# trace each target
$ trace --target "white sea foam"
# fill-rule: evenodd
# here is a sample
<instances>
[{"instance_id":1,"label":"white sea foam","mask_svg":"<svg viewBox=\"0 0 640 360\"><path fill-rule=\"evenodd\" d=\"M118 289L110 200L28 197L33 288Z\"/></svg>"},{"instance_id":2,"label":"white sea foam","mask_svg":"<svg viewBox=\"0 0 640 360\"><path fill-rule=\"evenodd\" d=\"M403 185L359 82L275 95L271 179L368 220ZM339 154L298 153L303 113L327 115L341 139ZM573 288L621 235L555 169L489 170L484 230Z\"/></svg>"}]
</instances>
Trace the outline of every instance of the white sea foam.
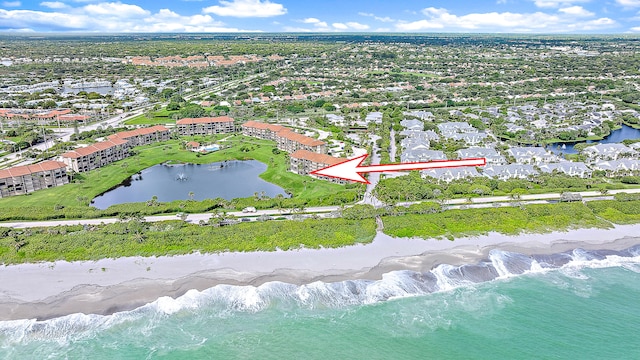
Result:
<instances>
[{"instance_id":1,"label":"white sea foam","mask_svg":"<svg viewBox=\"0 0 640 360\"><path fill-rule=\"evenodd\" d=\"M625 252L605 255L579 249L567 254L569 261L556 268L541 264L535 258L521 254L495 250L490 253L488 260L477 265L454 266L443 264L426 273L407 271L395 271L384 274L380 280L352 280L332 283L316 282L299 286L280 282L269 282L259 286L242 286L220 285L202 291L192 290L177 298L162 297L153 302L131 311L121 312L106 316L74 314L44 321L22 320L0 322L0 347L7 348L13 344L34 341L51 341L66 342L70 335L75 339L92 336L97 331L144 318L161 316L157 321L184 311L194 311L204 307L219 311L220 315L228 315L237 312L260 312L272 306L284 305L310 309L321 308L343 308L351 306L374 304L392 299L423 295L434 292L451 291L461 287L472 286L479 282L510 278L525 274L529 275L553 271L572 278L585 279L582 270L588 268L622 267L631 271L640 272L640 256L635 248ZM149 332L153 331L154 321L145 321ZM579 296L589 296L588 289L581 289Z\"/></svg>"}]
</instances>

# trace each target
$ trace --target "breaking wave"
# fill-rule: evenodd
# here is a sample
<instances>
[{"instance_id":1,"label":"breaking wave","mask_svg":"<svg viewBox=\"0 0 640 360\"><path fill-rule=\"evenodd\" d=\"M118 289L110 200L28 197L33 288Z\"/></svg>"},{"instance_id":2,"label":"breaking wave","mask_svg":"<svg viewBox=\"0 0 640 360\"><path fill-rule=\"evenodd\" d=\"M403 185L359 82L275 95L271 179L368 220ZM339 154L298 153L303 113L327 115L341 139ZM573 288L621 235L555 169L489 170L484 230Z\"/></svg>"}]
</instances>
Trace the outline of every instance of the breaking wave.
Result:
<instances>
[{"instance_id":1,"label":"breaking wave","mask_svg":"<svg viewBox=\"0 0 640 360\"><path fill-rule=\"evenodd\" d=\"M375 304L399 298L410 297L451 290L499 279L506 279L517 276L555 271L573 278L589 278L580 271L589 268L621 267L640 274L640 245L621 251L602 250L594 251L579 249L562 253L543 255L528 255L498 250L491 251L487 260L474 264L455 266L442 264L427 272L395 271L384 274L381 280L351 280L332 283L316 282L300 286L281 282L271 282L258 286L242 286L220 285L202 291L192 290L177 298L163 297L134 310L115 313L111 315L94 315L74 314L44 321L26 320L0 321L0 348L9 349L13 344L34 342L56 342L62 345L68 341L90 338L98 332L115 328L120 329L143 322L150 329L168 317L192 314L205 309L221 319L244 313L255 313L270 309L337 309L355 306Z\"/></svg>"}]
</instances>

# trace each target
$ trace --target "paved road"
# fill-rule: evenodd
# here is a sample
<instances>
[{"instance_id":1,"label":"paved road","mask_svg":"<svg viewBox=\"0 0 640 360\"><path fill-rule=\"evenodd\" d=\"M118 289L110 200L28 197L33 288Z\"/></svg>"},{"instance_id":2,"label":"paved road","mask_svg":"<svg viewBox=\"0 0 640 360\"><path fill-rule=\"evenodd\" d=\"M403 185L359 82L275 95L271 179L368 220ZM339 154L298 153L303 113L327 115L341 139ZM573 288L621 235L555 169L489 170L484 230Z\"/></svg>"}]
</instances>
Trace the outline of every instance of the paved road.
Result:
<instances>
[{"instance_id":1,"label":"paved road","mask_svg":"<svg viewBox=\"0 0 640 360\"><path fill-rule=\"evenodd\" d=\"M116 218L100 218L96 219L57 220L45 221L31 221L9 222L0 222L0 227L24 228L37 227L67 226L76 225L91 225L108 224L116 222L120 220ZM275 217L296 214L296 212L289 209L282 211L271 209L267 210L259 210L253 213L246 213L239 211L227 212L227 214L239 218L248 218L254 220L262 215ZM331 213L339 210L339 206L330 206L328 207L319 207L303 208L303 214L314 214ZM198 213L196 214L188 214L186 220L192 223L198 223L202 220L206 222L212 217L212 213ZM150 222L158 222L178 219L177 215L157 215L144 217L145 221Z\"/></svg>"},{"instance_id":2,"label":"paved road","mask_svg":"<svg viewBox=\"0 0 640 360\"><path fill-rule=\"evenodd\" d=\"M377 172L368 173L368 178L369 184L367 184L366 190L363 198L364 199L357 203L364 204L369 204L378 207L384 206L384 203L375 197L373 193L374 188L376 187L379 181L381 173ZM380 164L380 156L378 152L379 148L374 140L373 144L371 158L371 165L376 165Z\"/></svg>"}]
</instances>

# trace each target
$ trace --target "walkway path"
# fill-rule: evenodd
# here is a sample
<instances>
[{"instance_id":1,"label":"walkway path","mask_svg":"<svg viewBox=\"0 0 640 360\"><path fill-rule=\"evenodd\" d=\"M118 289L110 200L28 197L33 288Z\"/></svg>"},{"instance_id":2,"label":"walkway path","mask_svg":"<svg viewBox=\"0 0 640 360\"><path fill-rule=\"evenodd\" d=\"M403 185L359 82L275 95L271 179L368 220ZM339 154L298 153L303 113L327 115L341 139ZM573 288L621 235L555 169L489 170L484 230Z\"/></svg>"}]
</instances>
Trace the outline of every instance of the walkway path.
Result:
<instances>
[{"instance_id":1,"label":"walkway path","mask_svg":"<svg viewBox=\"0 0 640 360\"><path fill-rule=\"evenodd\" d=\"M453 199L443 202L447 209L472 208L479 208L497 206L520 206L520 204L538 204L551 203L560 199L560 193L548 193L546 194L537 194L523 195L518 199L513 199L508 196L502 196L484 197L468 199ZM34 221L0 222L0 227L24 228L81 225L94 225L114 223L120 220L116 218L99 218L95 219L56 220L48 221ZM640 193L640 188L634 189L612 190L606 195L596 191L579 192L585 201L613 199L612 195L620 193ZM245 217L250 217L252 221L263 215L277 217L294 213L290 210L283 211L274 209L260 210L253 213L245 213L238 211L226 213L238 218ZM325 207L317 207L305 208L303 212L310 214L326 214L338 212L340 206L327 206ZM198 223L202 220L206 222L212 217L212 213L199 213L197 214L188 214L186 220L192 223ZM158 222L178 219L177 215L156 215L143 218L148 222ZM370 204L376 206L385 206L380 201L371 195L359 204ZM420 202L398 203L396 206L406 206Z\"/></svg>"}]
</instances>

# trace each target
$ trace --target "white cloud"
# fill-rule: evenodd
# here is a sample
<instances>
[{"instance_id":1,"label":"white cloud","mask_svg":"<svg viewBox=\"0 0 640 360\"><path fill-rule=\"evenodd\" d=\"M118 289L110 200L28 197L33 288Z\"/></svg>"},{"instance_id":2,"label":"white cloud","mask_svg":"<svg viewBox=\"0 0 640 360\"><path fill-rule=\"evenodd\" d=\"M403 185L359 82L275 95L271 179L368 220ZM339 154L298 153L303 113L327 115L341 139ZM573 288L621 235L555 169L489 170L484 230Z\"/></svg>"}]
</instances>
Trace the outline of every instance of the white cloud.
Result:
<instances>
[{"instance_id":1,"label":"white cloud","mask_svg":"<svg viewBox=\"0 0 640 360\"><path fill-rule=\"evenodd\" d=\"M45 7L52 9L62 9L69 8L69 5L59 1L55 1L51 2L50 1L40 2L40 6Z\"/></svg>"},{"instance_id":2,"label":"white cloud","mask_svg":"<svg viewBox=\"0 0 640 360\"><path fill-rule=\"evenodd\" d=\"M636 32L640 32L640 27L633 27L629 29L631 30L629 31Z\"/></svg>"},{"instance_id":3,"label":"white cloud","mask_svg":"<svg viewBox=\"0 0 640 360\"><path fill-rule=\"evenodd\" d=\"M61 11L6 10L0 9L0 31L71 31L96 32L245 32L250 30L226 27L224 23L217 21L207 14L200 14L184 16L168 9L162 9L154 13L139 6L112 2L92 4L76 7L68 7Z\"/></svg>"},{"instance_id":4,"label":"white cloud","mask_svg":"<svg viewBox=\"0 0 640 360\"><path fill-rule=\"evenodd\" d=\"M20 7L22 5L21 1L6 1L1 4L5 7Z\"/></svg>"},{"instance_id":5,"label":"white cloud","mask_svg":"<svg viewBox=\"0 0 640 360\"><path fill-rule=\"evenodd\" d=\"M616 3L621 6L625 8L633 8L640 7L640 0L616 0Z\"/></svg>"},{"instance_id":6,"label":"white cloud","mask_svg":"<svg viewBox=\"0 0 640 360\"><path fill-rule=\"evenodd\" d=\"M211 13L220 16L241 17L239 18L250 17L272 17L287 14L287 9L281 4L273 3L268 0L233 0L229 1L223 0L218 1L221 5L210 6L203 9L203 13Z\"/></svg>"},{"instance_id":7,"label":"white cloud","mask_svg":"<svg viewBox=\"0 0 640 360\"><path fill-rule=\"evenodd\" d=\"M124 4L120 2L112 2L108 3L102 3L86 5L83 9L86 13L90 15L126 17L139 17L146 16L150 15L150 12L136 5Z\"/></svg>"},{"instance_id":8,"label":"white cloud","mask_svg":"<svg viewBox=\"0 0 640 360\"><path fill-rule=\"evenodd\" d=\"M451 14L447 9L430 7L422 10L427 19L410 22L396 22L396 29L402 31L421 31L437 29L447 29L447 31L466 31L511 32L556 33L586 31L610 28L618 24L610 18L603 18L587 20L578 20L577 17L590 17L594 15L579 7L566 8L555 13L536 12L532 13L493 12L485 13L473 13L462 15Z\"/></svg>"},{"instance_id":9,"label":"white cloud","mask_svg":"<svg viewBox=\"0 0 640 360\"><path fill-rule=\"evenodd\" d=\"M365 30L369 29L369 25L363 24L356 22L347 22L346 25L350 28L356 30Z\"/></svg>"},{"instance_id":10,"label":"white cloud","mask_svg":"<svg viewBox=\"0 0 640 360\"><path fill-rule=\"evenodd\" d=\"M565 14L580 17L590 17L595 15L594 13L589 11L585 9L581 6L570 6L572 7L562 8L558 10L558 11Z\"/></svg>"},{"instance_id":11,"label":"white cloud","mask_svg":"<svg viewBox=\"0 0 640 360\"><path fill-rule=\"evenodd\" d=\"M348 28L348 26L346 24L342 23L333 23L332 25L335 29L342 30L347 30Z\"/></svg>"},{"instance_id":12,"label":"white cloud","mask_svg":"<svg viewBox=\"0 0 640 360\"><path fill-rule=\"evenodd\" d=\"M579 3L583 3L590 2L590 0L533 0L534 4L538 7L545 8L550 8L567 7L573 5L571 4Z\"/></svg>"},{"instance_id":13,"label":"white cloud","mask_svg":"<svg viewBox=\"0 0 640 360\"><path fill-rule=\"evenodd\" d=\"M315 29L304 29L310 32L313 31L329 31L330 29L328 24L324 21L322 21L316 18L310 17L312 18L307 18L297 21L306 24L310 24L314 25ZM294 28L301 31L302 31L301 28ZM294 32L298 32L300 31L296 31ZM288 31L290 30L285 30Z\"/></svg>"},{"instance_id":14,"label":"white cloud","mask_svg":"<svg viewBox=\"0 0 640 360\"><path fill-rule=\"evenodd\" d=\"M362 16L371 17L378 21L385 22L394 22L395 20L389 17L379 17L372 13L359 12L358 15Z\"/></svg>"}]
</instances>

